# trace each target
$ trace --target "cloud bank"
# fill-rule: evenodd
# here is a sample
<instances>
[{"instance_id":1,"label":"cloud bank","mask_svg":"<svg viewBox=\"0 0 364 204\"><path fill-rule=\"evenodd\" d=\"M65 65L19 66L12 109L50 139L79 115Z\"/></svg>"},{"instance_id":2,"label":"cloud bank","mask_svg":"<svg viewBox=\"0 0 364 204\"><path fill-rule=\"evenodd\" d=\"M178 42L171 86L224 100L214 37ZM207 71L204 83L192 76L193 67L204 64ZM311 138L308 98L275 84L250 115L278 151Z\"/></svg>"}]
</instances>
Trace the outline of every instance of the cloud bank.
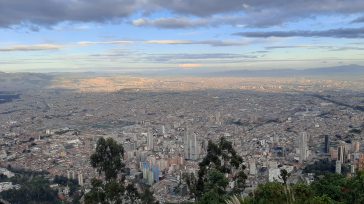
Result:
<instances>
[{"instance_id":1,"label":"cloud bank","mask_svg":"<svg viewBox=\"0 0 364 204\"><path fill-rule=\"evenodd\" d=\"M8 47L0 47L0 52L8 52L25 51L37 51L54 50L58 50L64 47L62 45L52 44L36 44L34 45L15 45Z\"/></svg>"},{"instance_id":2,"label":"cloud bank","mask_svg":"<svg viewBox=\"0 0 364 204\"><path fill-rule=\"evenodd\" d=\"M155 0L151 1L145 0L36 0L0 0L0 27L8 27L27 24L41 26L51 26L63 22L109 22L125 20L138 13L144 13L146 17L133 20L132 23L137 26L151 26L163 28L190 28L202 26L233 25L242 25L250 27L264 27L278 25L295 20L306 18L312 18L318 15L339 15L362 14L364 7L364 2L361 0L304 0L273 0L174 0ZM172 13L172 17L155 19L149 18L147 14L152 14L161 11L166 11Z\"/></svg>"},{"instance_id":3,"label":"cloud bank","mask_svg":"<svg viewBox=\"0 0 364 204\"><path fill-rule=\"evenodd\" d=\"M282 31L268 31L248 32L244 32L234 33L234 35L237 35L247 37L259 38L278 37L323 37L344 38L364 38L364 27L360 27L362 28L346 28L334 29L318 31L304 30Z\"/></svg>"}]
</instances>

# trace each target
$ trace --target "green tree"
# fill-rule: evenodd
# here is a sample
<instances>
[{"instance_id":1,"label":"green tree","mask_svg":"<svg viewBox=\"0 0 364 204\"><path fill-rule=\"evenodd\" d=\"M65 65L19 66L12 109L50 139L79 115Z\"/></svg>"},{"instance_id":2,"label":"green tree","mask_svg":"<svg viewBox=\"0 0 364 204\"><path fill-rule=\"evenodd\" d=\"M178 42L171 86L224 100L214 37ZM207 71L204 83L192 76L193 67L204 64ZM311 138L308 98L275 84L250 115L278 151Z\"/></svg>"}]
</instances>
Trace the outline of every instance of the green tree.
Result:
<instances>
[{"instance_id":1,"label":"green tree","mask_svg":"<svg viewBox=\"0 0 364 204\"><path fill-rule=\"evenodd\" d=\"M302 203L302 204L306 203L308 204L309 202L309 198L313 198L314 197L314 193L311 187L308 185L302 183L298 183L298 184L292 186L292 194L294 198L296 204L297 203Z\"/></svg>"},{"instance_id":2,"label":"green tree","mask_svg":"<svg viewBox=\"0 0 364 204\"><path fill-rule=\"evenodd\" d=\"M212 170L208 172L207 179L207 180L204 185L204 189L208 190L202 197L199 202L200 204L219 203L223 203L225 200L226 192L226 188L229 182L227 178L224 175L224 174L219 171L215 169L212 169Z\"/></svg>"},{"instance_id":3,"label":"green tree","mask_svg":"<svg viewBox=\"0 0 364 204\"><path fill-rule=\"evenodd\" d=\"M316 196L309 200L311 201L308 203L313 204L333 204L337 203L328 196L326 195L322 195L324 196Z\"/></svg>"},{"instance_id":4,"label":"green tree","mask_svg":"<svg viewBox=\"0 0 364 204\"><path fill-rule=\"evenodd\" d=\"M234 196L232 196L228 199L227 199L225 203L228 204L253 204L254 202L253 198L249 197L247 197L232 195Z\"/></svg>"},{"instance_id":5,"label":"green tree","mask_svg":"<svg viewBox=\"0 0 364 204\"><path fill-rule=\"evenodd\" d=\"M95 178L93 178L91 182L92 188L90 192L85 195L85 203L88 204L105 204L107 203L106 194L104 188L104 186L103 181Z\"/></svg>"},{"instance_id":6,"label":"green tree","mask_svg":"<svg viewBox=\"0 0 364 204\"><path fill-rule=\"evenodd\" d=\"M205 203L212 202L223 202L225 196L229 193L241 193L245 187L245 181L247 177L243 171L246 167L242 164L243 160L242 157L237 154L233 147L231 142L227 141L223 136L217 144L209 141L207 149L207 154L199 164L199 170L196 178L194 179L194 175L185 176L185 180L186 182L192 197L196 197L197 200ZM230 181L235 182L234 189L227 191L226 189ZM225 177L225 174L230 174L230 180Z\"/></svg>"},{"instance_id":7,"label":"green tree","mask_svg":"<svg viewBox=\"0 0 364 204\"><path fill-rule=\"evenodd\" d=\"M30 180L24 181L26 182L21 183L21 188L17 190L13 189L6 191L0 192L0 197L9 202L15 204L33 204L37 203L41 204L56 203L60 203L57 197L57 192L49 187L49 181L41 176L37 176L33 177L26 177Z\"/></svg>"},{"instance_id":8,"label":"green tree","mask_svg":"<svg viewBox=\"0 0 364 204\"><path fill-rule=\"evenodd\" d=\"M125 165L122 161L124 152L123 146L111 138L109 138L105 140L104 138L100 138L97 143L96 149L95 153L91 155L91 164L93 168L96 168L99 174L104 174L106 180L116 179L118 175L118 173L124 170Z\"/></svg>"},{"instance_id":9,"label":"green tree","mask_svg":"<svg viewBox=\"0 0 364 204\"><path fill-rule=\"evenodd\" d=\"M196 186L197 180L194 174L192 173L186 173L182 174L182 177L184 181L185 181L189 191L192 198L196 198L196 195L197 191Z\"/></svg>"},{"instance_id":10,"label":"green tree","mask_svg":"<svg viewBox=\"0 0 364 204\"><path fill-rule=\"evenodd\" d=\"M344 189L343 189L345 193L347 203L351 203L355 204L364 203L364 172L358 172L356 176L348 180Z\"/></svg>"},{"instance_id":11,"label":"green tree","mask_svg":"<svg viewBox=\"0 0 364 204\"><path fill-rule=\"evenodd\" d=\"M142 202L142 204L154 204L159 203L155 201L153 194L148 187L146 187L140 197Z\"/></svg>"},{"instance_id":12,"label":"green tree","mask_svg":"<svg viewBox=\"0 0 364 204\"><path fill-rule=\"evenodd\" d=\"M287 183L287 181L290 175L286 169L281 169L280 172L280 177L283 181L284 185L288 184Z\"/></svg>"},{"instance_id":13,"label":"green tree","mask_svg":"<svg viewBox=\"0 0 364 204\"><path fill-rule=\"evenodd\" d=\"M108 203L121 204L125 200L129 200L132 204L137 200L138 194L136 189L129 184L128 186L125 186L125 165L122 160L123 160L124 149L121 145L111 138L106 139L100 138L97 143L96 150L91 156L91 163L92 167L96 168L99 174L105 177L105 181L98 179L94 178L92 181L92 187L90 192L85 195L85 203L90 204L104 204Z\"/></svg>"},{"instance_id":14,"label":"green tree","mask_svg":"<svg viewBox=\"0 0 364 204\"><path fill-rule=\"evenodd\" d=\"M126 195L128 199L129 199L132 204L134 204L139 198L139 194L137 190L134 186L135 185L129 184L126 187Z\"/></svg>"},{"instance_id":15,"label":"green tree","mask_svg":"<svg viewBox=\"0 0 364 204\"><path fill-rule=\"evenodd\" d=\"M233 179L236 181L235 184L233 191L234 194L240 194L244 191L245 187L245 181L246 183L247 175L243 172L245 171L239 171L234 177Z\"/></svg>"},{"instance_id":16,"label":"green tree","mask_svg":"<svg viewBox=\"0 0 364 204\"><path fill-rule=\"evenodd\" d=\"M258 204L259 203L267 203L276 204L287 203L287 195L283 185L281 183L277 182L271 182L263 185L259 185L254 194L254 197Z\"/></svg>"},{"instance_id":17,"label":"green tree","mask_svg":"<svg viewBox=\"0 0 364 204\"><path fill-rule=\"evenodd\" d=\"M345 197L345 193L344 190L346 182L347 182L345 177L341 175L337 174L325 174L324 177L312 183L311 186L316 196L322 196L327 195L331 198L336 201L343 201Z\"/></svg>"},{"instance_id":18,"label":"green tree","mask_svg":"<svg viewBox=\"0 0 364 204\"><path fill-rule=\"evenodd\" d=\"M327 174L309 185L301 183L293 185L286 185L276 182L272 182L259 185L257 189L252 194L244 198L233 196L225 200L227 204L301 204L360 204L364 203L364 173L358 172L356 176L349 178L336 174ZM286 188L291 190L286 190Z\"/></svg>"}]
</instances>

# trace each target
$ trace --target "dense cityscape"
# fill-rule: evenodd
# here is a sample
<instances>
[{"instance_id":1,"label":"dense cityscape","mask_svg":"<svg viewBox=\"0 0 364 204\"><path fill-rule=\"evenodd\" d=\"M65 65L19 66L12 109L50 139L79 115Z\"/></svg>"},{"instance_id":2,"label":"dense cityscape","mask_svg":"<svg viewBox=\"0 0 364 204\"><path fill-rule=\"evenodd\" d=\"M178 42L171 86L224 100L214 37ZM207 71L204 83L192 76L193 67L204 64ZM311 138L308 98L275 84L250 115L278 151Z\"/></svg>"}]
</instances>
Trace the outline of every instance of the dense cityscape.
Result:
<instances>
[{"instance_id":1,"label":"dense cityscape","mask_svg":"<svg viewBox=\"0 0 364 204\"><path fill-rule=\"evenodd\" d=\"M263 91L240 89L205 89L186 91L123 90L112 92L84 92L60 89L30 89L4 93L0 96L9 99L1 104L1 172L8 177L13 177L12 169L25 169L37 172L48 172L50 177L62 176L78 182L80 192L87 192L91 186L91 180L98 175L90 164L90 156L95 150L99 138L112 138L123 146L125 151L124 160L129 172L126 179L137 184L150 186L154 196L160 203L172 202L193 201L182 175L191 173L198 175L199 164L207 153L208 141L218 142L222 137L231 142L236 151L243 159L244 171L247 177L243 194L249 195L260 184L276 181L282 182L281 170L285 169L290 175L288 183L310 183L315 179L312 173L303 171L306 166L319 160L328 159L335 162L335 173L354 176L358 172L364 170L363 133L363 94L354 90L335 91L325 88L319 89L315 92L310 91L310 86L308 91L302 90ZM66 202L69 197L69 186L52 185ZM1 186L1 192L14 188L20 188L19 184L4 182ZM231 188L236 184L232 182L228 184ZM177 193L176 188L182 189Z\"/></svg>"}]
</instances>

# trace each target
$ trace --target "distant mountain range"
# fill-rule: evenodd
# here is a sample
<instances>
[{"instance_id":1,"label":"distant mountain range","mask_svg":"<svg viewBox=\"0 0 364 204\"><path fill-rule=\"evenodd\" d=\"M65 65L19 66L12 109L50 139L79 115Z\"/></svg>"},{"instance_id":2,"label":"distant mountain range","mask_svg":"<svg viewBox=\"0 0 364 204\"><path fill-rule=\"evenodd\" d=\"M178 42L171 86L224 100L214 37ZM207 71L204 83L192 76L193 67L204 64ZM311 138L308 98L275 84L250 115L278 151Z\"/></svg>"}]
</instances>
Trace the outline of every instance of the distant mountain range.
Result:
<instances>
[{"instance_id":1,"label":"distant mountain range","mask_svg":"<svg viewBox=\"0 0 364 204\"><path fill-rule=\"evenodd\" d=\"M0 91L15 90L20 90L35 88L40 89L45 87L50 84L50 80L51 81L53 77L47 74L33 73L10 73L0 72Z\"/></svg>"},{"instance_id":2,"label":"distant mountain range","mask_svg":"<svg viewBox=\"0 0 364 204\"><path fill-rule=\"evenodd\" d=\"M347 65L343 66L331 67L320 68L316 68L300 70L292 69L265 70L234 70L219 72L214 72L207 75L209 76L224 76L247 77L306 77L304 76L311 77L343 77L360 76L364 75L364 66L354 65Z\"/></svg>"},{"instance_id":3,"label":"distant mountain range","mask_svg":"<svg viewBox=\"0 0 364 204\"><path fill-rule=\"evenodd\" d=\"M172 69L155 71L131 72L89 72L71 73L63 72L41 73L10 73L0 72L0 79L8 81L21 82L23 83L27 81L31 83L39 83L42 81L48 81L55 77L78 78L90 77L105 76L127 75L130 76L156 76L160 77L177 76L186 76L190 77L194 76L201 77L364 77L364 66L356 65L345 65L343 66L316 68L304 69L280 69L258 70L251 69L241 70L231 70L219 71L199 68L193 69Z\"/></svg>"},{"instance_id":4,"label":"distant mountain range","mask_svg":"<svg viewBox=\"0 0 364 204\"><path fill-rule=\"evenodd\" d=\"M137 73L134 75L159 76L187 76L210 77L322 77L356 77L364 75L364 66L354 65L346 65L344 66L329 67L319 68L313 68L300 70L298 69L281 69L259 70L248 69L244 70L239 70L213 71L206 69L173 69L162 71L153 71L141 73Z\"/></svg>"},{"instance_id":5,"label":"distant mountain range","mask_svg":"<svg viewBox=\"0 0 364 204\"><path fill-rule=\"evenodd\" d=\"M364 78L364 67L356 65L343 66L297 70L292 69L264 70L232 70L220 71L205 69L174 69L157 71L126 73L128 72L93 72L71 73L8 73L0 72L0 91L21 91L26 90L30 91L37 90L41 90L45 88L50 88L60 90L90 90L94 91L117 90L131 87L137 89L141 88L148 89L152 88L162 90L178 89L182 87L187 88L192 90L197 87L235 87L238 83L233 84L234 80L244 80L244 78L250 78L257 77L256 82L261 83L259 77L278 78L296 78L306 77L310 79L327 79L351 81L362 81ZM227 79L221 84L216 84L216 79L220 77L238 77L233 80ZM201 80L200 77L205 77L207 80ZM353 84L356 88L362 86ZM159 80L162 78L167 80Z\"/></svg>"}]
</instances>

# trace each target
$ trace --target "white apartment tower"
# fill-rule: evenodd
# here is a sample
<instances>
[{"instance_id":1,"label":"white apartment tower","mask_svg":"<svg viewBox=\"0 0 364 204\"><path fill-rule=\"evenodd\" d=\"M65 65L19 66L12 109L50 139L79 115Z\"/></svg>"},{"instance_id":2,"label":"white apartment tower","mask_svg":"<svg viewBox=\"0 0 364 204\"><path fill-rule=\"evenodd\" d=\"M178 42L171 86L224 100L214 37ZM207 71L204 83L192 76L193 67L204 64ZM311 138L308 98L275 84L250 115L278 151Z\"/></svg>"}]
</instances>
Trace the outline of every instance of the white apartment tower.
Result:
<instances>
[{"instance_id":1,"label":"white apartment tower","mask_svg":"<svg viewBox=\"0 0 364 204\"><path fill-rule=\"evenodd\" d=\"M257 173L256 164L255 160L251 160L250 162L249 160L249 174L252 175L256 175Z\"/></svg>"},{"instance_id":2,"label":"white apartment tower","mask_svg":"<svg viewBox=\"0 0 364 204\"><path fill-rule=\"evenodd\" d=\"M154 147L153 135L150 130L148 130L147 135L147 143L148 149L149 151L153 151Z\"/></svg>"},{"instance_id":3,"label":"white apartment tower","mask_svg":"<svg viewBox=\"0 0 364 204\"><path fill-rule=\"evenodd\" d=\"M302 132L299 136L299 141L298 139L299 146L299 150L300 154L299 159L300 163L302 163L307 159L308 155L308 144L307 146L308 140L307 134L306 132Z\"/></svg>"},{"instance_id":4,"label":"white apartment tower","mask_svg":"<svg viewBox=\"0 0 364 204\"><path fill-rule=\"evenodd\" d=\"M83 174L79 172L78 175L78 184L81 186L85 185L84 184L83 178Z\"/></svg>"},{"instance_id":5,"label":"white apartment tower","mask_svg":"<svg viewBox=\"0 0 364 204\"><path fill-rule=\"evenodd\" d=\"M190 133L188 128L186 128L185 133L184 144L185 158L191 160L197 160L199 156L199 150L197 141L197 137L195 133Z\"/></svg>"},{"instance_id":6,"label":"white apartment tower","mask_svg":"<svg viewBox=\"0 0 364 204\"><path fill-rule=\"evenodd\" d=\"M360 142L358 141L357 140L354 144L354 152L360 152Z\"/></svg>"},{"instance_id":7,"label":"white apartment tower","mask_svg":"<svg viewBox=\"0 0 364 204\"><path fill-rule=\"evenodd\" d=\"M162 133L163 137L166 137L165 125L163 125L162 128Z\"/></svg>"},{"instance_id":8,"label":"white apartment tower","mask_svg":"<svg viewBox=\"0 0 364 204\"><path fill-rule=\"evenodd\" d=\"M345 150L343 145L342 145L338 147L338 161L341 161L339 162L344 163L344 152Z\"/></svg>"},{"instance_id":9,"label":"white apartment tower","mask_svg":"<svg viewBox=\"0 0 364 204\"><path fill-rule=\"evenodd\" d=\"M221 113L220 112L216 112L215 120L217 125L221 125Z\"/></svg>"},{"instance_id":10,"label":"white apartment tower","mask_svg":"<svg viewBox=\"0 0 364 204\"><path fill-rule=\"evenodd\" d=\"M341 174L341 164L342 164L338 159L336 162L335 171L337 174Z\"/></svg>"}]
</instances>

